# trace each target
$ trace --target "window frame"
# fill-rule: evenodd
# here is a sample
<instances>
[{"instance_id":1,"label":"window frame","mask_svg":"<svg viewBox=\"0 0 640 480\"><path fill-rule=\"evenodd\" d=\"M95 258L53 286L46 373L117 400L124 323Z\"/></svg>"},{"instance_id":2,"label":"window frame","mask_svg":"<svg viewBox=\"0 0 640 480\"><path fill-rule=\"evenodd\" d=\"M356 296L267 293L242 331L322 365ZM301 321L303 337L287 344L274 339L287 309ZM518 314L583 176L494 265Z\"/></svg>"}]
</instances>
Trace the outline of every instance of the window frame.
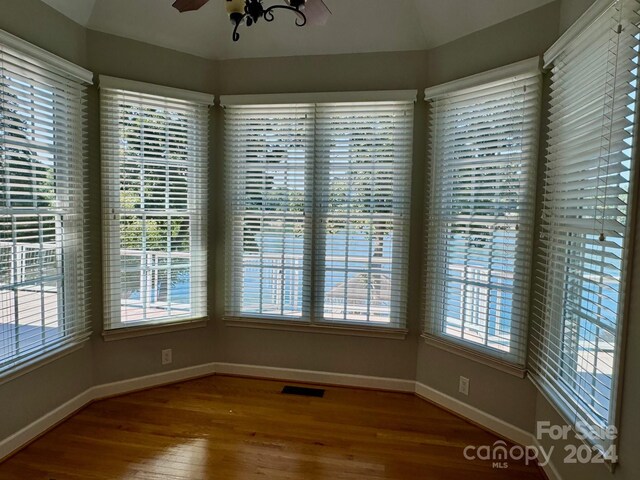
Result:
<instances>
[{"instance_id":1,"label":"window frame","mask_svg":"<svg viewBox=\"0 0 640 480\"><path fill-rule=\"evenodd\" d=\"M517 312L520 319L511 328L518 332L509 344L514 353L502 354L495 349L460 337L450 336L438 330L442 321L433 316L434 296L430 291L429 280L436 274L430 275L431 262L438 264L438 270L444 268L445 262L439 258L432 258L433 241L441 242L441 238L435 239L432 231L437 227L437 222L430 220L431 213L434 207L434 195L437 179L434 173L438 160L433 152L427 172L427 189L425 213L425 265L423 274L424 326L422 336L426 344L473 360L522 378L526 375L528 320L530 305L530 278L533 274L533 250L534 244L536 187L538 159L539 127L541 119L541 101L542 87L540 57L533 58L429 88L425 89L425 100L435 101L449 97L474 98L483 99L484 90L504 86L530 83L536 86L537 103L537 115L528 121L522 116L523 125L530 123L534 130L530 144L523 144L523 148L527 150L529 173L521 176L520 184L526 186L521 198L528 205L528 209L519 215L527 225L524 238L518 234L520 228L516 229L516 243L520 245L520 260L526 264L519 269L525 281L518 295L524 299L526 305ZM437 140L435 131L430 131L428 139L434 152ZM441 301L442 308L446 309L448 294L443 294ZM486 287L489 295L493 291L489 280ZM528 252L522 251L524 242L529 245ZM495 291L502 291L502 287L498 284ZM488 336L489 325L487 320L486 331ZM514 271L514 278L519 277L518 273ZM467 284L462 280L461 285ZM525 217L529 213L531 218ZM497 318L496 322L503 320Z\"/></svg>"},{"instance_id":2,"label":"window frame","mask_svg":"<svg viewBox=\"0 0 640 480\"><path fill-rule=\"evenodd\" d=\"M635 120L632 124L633 134L629 136L632 142L629 158L630 162L626 208L624 241L620 247L622 252L619 286L620 290L615 315L617 320L612 373L611 397L609 403L608 418L609 426L619 427L620 421L622 392L626 346L627 319L631 313L631 301L630 296L633 264L637 254L637 243L639 238L636 231L638 225L640 172L638 165L640 154L640 120L638 116L640 109L640 76L635 73L635 100L634 104ZM633 13L625 0L596 0L589 8L544 55L545 69L551 71L556 62L569 50L583 48L580 44L582 37L593 34L591 27L607 14L611 23L607 31L615 31L613 20L614 16L618 26L617 35L623 34L628 25L637 30L640 19L638 12ZM582 399L569 401L563 398L571 396L571 389L567 386L556 388L555 384L543 378L548 375L543 366L533 364L531 355L529 368L531 373L529 377L539 391L564 420L578 432L585 433L584 428L577 424L589 415L573 407L579 405ZM611 471L618 460L616 450L619 440L619 435L612 439L601 438L593 437L582 437L584 444L597 449ZM546 307L543 300L547 298L542 289L545 285L539 285L531 301L538 301L542 307ZM564 332L567 322L552 325L547 321L543 321L546 327L552 327L555 332ZM556 342L551 353L563 356L565 352L564 346ZM635 33L634 52L640 52L640 37ZM543 343L531 333L530 342ZM545 348L553 341L545 338ZM619 79L614 74L616 86ZM561 374L566 373L558 365ZM558 316L562 322L562 313ZM608 205L605 198L604 207ZM638 53L636 53L636 69ZM570 250L568 242L566 250ZM545 119L548 125L550 119ZM530 345L530 351L535 349ZM617 9L617 13L610 13ZM633 17L628 19L627 14Z\"/></svg>"},{"instance_id":3,"label":"window frame","mask_svg":"<svg viewBox=\"0 0 640 480\"><path fill-rule=\"evenodd\" d=\"M61 255L55 276L57 283L57 321L62 334L49 341L42 340L39 347L27 349L26 353L13 355L3 360L0 370L0 383L13 379L53 360L77 350L91 335L88 305L89 290L87 228L85 209L87 201L87 174L86 170L87 148L87 138L84 129L87 123L85 118L87 87L93 83L93 73L6 32L0 29L0 72L4 72L2 56L6 59L9 76L12 70L22 77L28 76L29 81L12 79L32 92L24 95L33 95L33 91L40 91L39 100L45 104L45 109L58 102L62 101L66 108L63 113L64 120L56 119L57 113L52 113L50 134L51 148L40 145L39 150L49 150L54 168L66 180L60 181L57 174L52 188L56 193L52 206L44 208L39 206L33 209L39 217L48 211L57 218L55 230L56 256ZM47 129L41 124L34 123L30 134L41 137ZM4 211L6 216L24 215L20 208L8 208ZM44 319L45 307L41 298L42 328L46 328ZM40 276L35 283L43 285L49 276ZM15 248L15 228L12 227L12 242ZM43 228L38 227L39 239L44 235ZM25 103L33 108L31 96ZM46 99L41 92L45 90L49 94ZM45 242L41 239L39 252ZM12 282L10 289L15 288L16 283ZM63 133L56 127L61 124ZM44 90L40 85L49 85ZM76 176L68 175L73 171ZM63 147L57 146L62 141Z\"/></svg>"},{"instance_id":4,"label":"window frame","mask_svg":"<svg viewBox=\"0 0 640 480\"><path fill-rule=\"evenodd\" d=\"M101 75L99 79L101 98L102 159L103 271L105 300L104 305L103 337L107 340L116 340L136 337L148 334L195 328L206 325L207 315L207 203L207 173L209 160L210 112L208 108L214 104L215 99L213 95ZM141 97L139 105L164 105L168 112L177 109L184 110L187 124L204 137L204 141L198 141L199 146L189 146L190 151L189 164L185 163L188 207L182 214L189 216L189 232L190 312L186 314L165 316L156 320L121 321L122 302L119 277L122 247L114 254L109 247L116 242L121 246L120 215L126 215L126 210L120 208L120 191L122 179L120 175L121 161L117 154L105 154L111 146L109 142L120 138L118 120L120 113L120 107L107 106L110 97ZM106 122L108 114L115 115L116 121ZM114 219L113 211L119 212ZM167 163L167 174L171 166Z\"/></svg>"},{"instance_id":5,"label":"window frame","mask_svg":"<svg viewBox=\"0 0 640 480\"><path fill-rule=\"evenodd\" d=\"M406 324L406 308L398 322L391 321L385 325L377 325L372 322L336 321L323 318L319 313L322 308L316 298L318 294L317 276L322 255L322 242L318 237L323 214L317 200L318 192L318 170L321 166L317 146L313 145L320 138L314 133L312 138L310 167L307 171L307 184L311 191L305 194L311 196L311 210L306 215L310 223L307 233L310 237L307 250L309 257L304 263L309 265L304 273L305 277L309 277L309 292L302 295L310 297L307 304L302 306L302 315L298 318L272 318L262 315L242 314L229 310L229 305L234 303L233 280L229 274L233 255L228 253L226 269L227 288L224 320L228 326L284 330L303 330L337 334L351 334L374 337L405 338L407 333ZM313 107L313 126L317 128L316 105L335 104L381 102L404 102L411 105L410 109L411 119L409 128L409 134L412 140L414 124L413 120L414 104L417 92L413 90L392 91L320 93L308 94L246 95L222 96L221 103L226 109L230 106L291 105L299 104ZM409 207L407 207L405 226L405 243L409 244ZM227 189L232 188L233 182L229 181L230 176L231 160L228 156L225 160L227 164ZM229 218L227 214L227 249L233 240ZM410 172L412 168L413 156L413 148L410 148L406 168ZM406 190L407 205L410 205L411 191L410 185ZM407 297L407 286L403 285L404 297ZM408 262L408 246L404 252Z\"/></svg>"}]
</instances>

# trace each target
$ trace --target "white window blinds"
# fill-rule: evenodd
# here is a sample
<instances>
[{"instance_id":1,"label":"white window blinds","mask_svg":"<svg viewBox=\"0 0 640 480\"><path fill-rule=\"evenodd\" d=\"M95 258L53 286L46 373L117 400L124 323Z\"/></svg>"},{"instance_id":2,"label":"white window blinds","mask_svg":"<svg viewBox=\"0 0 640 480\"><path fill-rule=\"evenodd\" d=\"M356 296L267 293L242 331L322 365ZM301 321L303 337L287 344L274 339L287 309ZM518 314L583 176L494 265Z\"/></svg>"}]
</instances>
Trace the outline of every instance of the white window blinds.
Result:
<instances>
[{"instance_id":1,"label":"white window blinds","mask_svg":"<svg viewBox=\"0 0 640 480\"><path fill-rule=\"evenodd\" d=\"M467 79L426 91L430 104L430 192L426 211L427 247L425 294L426 316L426 337L435 341L446 341L496 358L509 363L524 366L535 195L535 182L540 104L540 77L537 58L484 74L488 82L479 76L475 86L469 88Z\"/></svg>"},{"instance_id":2,"label":"white window blinds","mask_svg":"<svg viewBox=\"0 0 640 480\"><path fill-rule=\"evenodd\" d=\"M208 113L209 96L101 77L101 117L104 231L105 328L110 329L154 323L181 321L200 318L206 316L206 191L209 128Z\"/></svg>"},{"instance_id":3,"label":"white window blinds","mask_svg":"<svg viewBox=\"0 0 640 480\"><path fill-rule=\"evenodd\" d=\"M408 239L408 218L413 121L413 101L374 101L322 103L313 102L284 104L233 102L226 102L226 150L229 208L227 218L227 317L309 321L320 323L360 323L373 326L399 327L404 325Z\"/></svg>"},{"instance_id":4,"label":"white window blinds","mask_svg":"<svg viewBox=\"0 0 640 480\"><path fill-rule=\"evenodd\" d=\"M226 307L227 315L234 317L257 317L281 319L300 319L309 317L310 290L312 195L314 108L309 104L281 105L227 106L225 110L225 143L226 147L228 207L227 216L227 290Z\"/></svg>"},{"instance_id":5,"label":"white window blinds","mask_svg":"<svg viewBox=\"0 0 640 480\"><path fill-rule=\"evenodd\" d=\"M562 45L552 59L549 130L544 181L541 240L542 257L535 274L541 287L535 299L530 348L530 368L533 378L573 425L600 428L615 424L615 407L621 344L621 330L628 251L629 209L631 203L632 151L635 128L638 84L639 18L636 1L596 2L586 15L594 17L588 26L568 40L561 39ZM601 446L608 448L608 439L602 439Z\"/></svg>"},{"instance_id":6,"label":"white window blinds","mask_svg":"<svg viewBox=\"0 0 640 480\"><path fill-rule=\"evenodd\" d=\"M327 321L360 322L382 325L403 326L406 306L408 247L408 230L413 128L413 102L408 102L373 103L319 104L316 110L316 176L315 199L317 218L315 286L316 294L317 317Z\"/></svg>"},{"instance_id":7,"label":"white window blinds","mask_svg":"<svg viewBox=\"0 0 640 480\"><path fill-rule=\"evenodd\" d=\"M85 225L84 217L86 144L84 135L86 84L91 82L92 74L5 33L0 31L0 373L32 361L49 352L89 337L89 325L86 306L89 289L85 272Z\"/></svg>"}]
</instances>

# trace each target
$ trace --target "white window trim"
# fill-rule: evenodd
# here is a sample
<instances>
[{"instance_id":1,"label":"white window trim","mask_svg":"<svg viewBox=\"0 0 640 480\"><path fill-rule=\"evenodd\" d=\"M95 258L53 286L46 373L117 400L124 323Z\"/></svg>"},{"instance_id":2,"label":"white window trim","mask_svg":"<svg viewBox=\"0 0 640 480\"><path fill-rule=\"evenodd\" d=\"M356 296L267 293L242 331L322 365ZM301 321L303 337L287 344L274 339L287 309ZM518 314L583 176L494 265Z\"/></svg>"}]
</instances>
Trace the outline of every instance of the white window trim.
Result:
<instances>
[{"instance_id":1,"label":"white window trim","mask_svg":"<svg viewBox=\"0 0 640 480\"><path fill-rule=\"evenodd\" d=\"M99 75L99 87L117 90L124 90L126 91L171 98L210 106L215 104L215 95L204 93L164 86L148 83L113 77L109 76Z\"/></svg>"},{"instance_id":2,"label":"white window trim","mask_svg":"<svg viewBox=\"0 0 640 480\"><path fill-rule=\"evenodd\" d=\"M393 101L411 101L416 102L418 90L382 90L380 91L329 92L310 93L255 94L231 95L224 95L220 97L220 103L223 107L229 105L265 105L288 104L334 103Z\"/></svg>"},{"instance_id":3,"label":"white window trim","mask_svg":"<svg viewBox=\"0 0 640 480\"><path fill-rule=\"evenodd\" d=\"M580 37L586 29L601 17L618 0L596 0L577 21L570 26L566 31L544 54L544 69L550 68L552 64L567 47L572 42Z\"/></svg>"},{"instance_id":4,"label":"white window trim","mask_svg":"<svg viewBox=\"0 0 640 480\"><path fill-rule=\"evenodd\" d=\"M93 84L93 73L69 61L49 52L3 30L0 30L0 44L3 44L29 57L31 61L41 62L37 65L71 78L86 84Z\"/></svg>"},{"instance_id":5,"label":"white window trim","mask_svg":"<svg viewBox=\"0 0 640 480\"><path fill-rule=\"evenodd\" d=\"M75 340L75 341L40 352L25 362L4 372L0 377L0 386L41 368L73 353L83 348L86 343L90 341L91 333L85 335Z\"/></svg>"},{"instance_id":6,"label":"white window trim","mask_svg":"<svg viewBox=\"0 0 640 480\"><path fill-rule=\"evenodd\" d=\"M311 322L302 320L277 320L265 319L258 317L254 318L246 317L233 317L225 316L223 319L227 327L249 328L252 329L318 333L324 334L394 339L401 340L405 340L409 332L406 328L396 327L379 327L340 322L334 322L330 324L325 322Z\"/></svg>"},{"instance_id":7,"label":"white window trim","mask_svg":"<svg viewBox=\"0 0 640 480\"><path fill-rule=\"evenodd\" d=\"M102 334L103 340L107 342L123 340L158 334L203 328L208 325L208 317L199 318L176 321L174 320L162 322L142 324L120 327L104 330Z\"/></svg>"},{"instance_id":8,"label":"white window trim","mask_svg":"<svg viewBox=\"0 0 640 480\"><path fill-rule=\"evenodd\" d=\"M458 95L477 91L481 88L502 85L533 76L541 72L541 58L537 56L529 59L467 77L466 77L425 89L425 100L429 100L437 97L446 97L452 93Z\"/></svg>"},{"instance_id":9,"label":"white window trim","mask_svg":"<svg viewBox=\"0 0 640 480\"><path fill-rule=\"evenodd\" d=\"M425 344L476 362L520 378L525 378L527 374L527 367L521 367L509 362L503 361L489 354L484 353L472 348L469 348L464 345L425 333L421 335Z\"/></svg>"}]
</instances>

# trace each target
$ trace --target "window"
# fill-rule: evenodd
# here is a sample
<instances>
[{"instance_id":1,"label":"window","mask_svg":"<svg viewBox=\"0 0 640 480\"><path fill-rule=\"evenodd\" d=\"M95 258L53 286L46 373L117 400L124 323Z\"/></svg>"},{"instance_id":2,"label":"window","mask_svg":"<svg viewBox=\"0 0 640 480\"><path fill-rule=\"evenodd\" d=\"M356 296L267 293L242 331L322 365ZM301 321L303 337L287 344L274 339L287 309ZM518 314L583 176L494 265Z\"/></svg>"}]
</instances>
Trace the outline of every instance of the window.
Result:
<instances>
[{"instance_id":1,"label":"window","mask_svg":"<svg viewBox=\"0 0 640 480\"><path fill-rule=\"evenodd\" d=\"M530 369L534 380L566 417L581 431L586 426L597 430L617 423L615 409L621 346L621 333L629 242L633 138L636 133L636 110L638 86L639 16L635 9L635 1L596 2L577 25L589 25L572 29L544 56L547 63L552 65L548 143L544 176L541 241L542 255L538 271L539 288L534 303L534 315L530 344ZM609 442L604 438L598 444L608 451Z\"/></svg>"},{"instance_id":2,"label":"window","mask_svg":"<svg viewBox=\"0 0 640 480\"><path fill-rule=\"evenodd\" d=\"M85 273L84 222L83 218L85 157L84 112L86 85L91 82L92 74L61 59L38 49L0 30L0 372L6 372L60 348L88 338L89 326L85 306L87 290Z\"/></svg>"},{"instance_id":3,"label":"window","mask_svg":"<svg viewBox=\"0 0 640 480\"><path fill-rule=\"evenodd\" d=\"M239 105L226 107L225 116L227 165L229 169L227 185L229 200L228 228L229 264L227 279L227 310L233 316L246 316L300 319L309 315L310 263L312 194L313 148L314 110L312 105Z\"/></svg>"},{"instance_id":4,"label":"window","mask_svg":"<svg viewBox=\"0 0 640 480\"><path fill-rule=\"evenodd\" d=\"M210 96L105 77L101 77L102 155L104 200L105 318L107 329L197 319L206 316L206 193L208 146L208 105L213 102Z\"/></svg>"},{"instance_id":5,"label":"window","mask_svg":"<svg viewBox=\"0 0 640 480\"><path fill-rule=\"evenodd\" d=\"M319 103L303 95L300 102L282 104L280 96L222 98L225 105L229 208L228 221L227 317L250 318L321 323L342 323L387 327L404 327L413 115L413 101L409 99L415 92L377 92L373 94L335 94L342 98ZM365 98L372 95L385 100Z\"/></svg>"},{"instance_id":6,"label":"window","mask_svg":"<svg viewBox=\"0 0 640 480\"><path fill-rule=\"evenodd\" d=\"M436 343L444 341L505 362L524 367L526 351L526 333L534 210L540 95L539 59L535 58L477 76L427 90L426 96L430 103L430 194L428 198L426 225L427 250L425 293L426 317L426 338Z\"/></svg>"},{"instance_id":7,"label":"window","mask_svg":"<svg viewBox=\"0 0 640 480\"><path fill-rule=\"evenodd\" d=\"M316 272L315 276L317 317L332 321L355 322L368 322L373 324L402 326L406 305L406 278L408 255L408 229L413 122L413 103L346 104L321 104L316 107L316 189L315 201L317 217Z\"/></svg>"}]
</instances>

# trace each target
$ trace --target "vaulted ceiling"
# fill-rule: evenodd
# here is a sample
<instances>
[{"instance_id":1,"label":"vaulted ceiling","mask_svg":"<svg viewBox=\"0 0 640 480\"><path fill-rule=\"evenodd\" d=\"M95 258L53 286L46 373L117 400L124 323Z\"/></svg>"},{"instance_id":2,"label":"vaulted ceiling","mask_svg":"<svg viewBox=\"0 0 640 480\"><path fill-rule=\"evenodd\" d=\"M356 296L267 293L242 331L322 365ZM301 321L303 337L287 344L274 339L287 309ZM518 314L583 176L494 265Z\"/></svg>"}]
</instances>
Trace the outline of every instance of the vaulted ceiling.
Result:
<instances>
[{"instance_id":1,"label":"vaulted ceiling","mask_svg":"<svg viewBox=\"0 0 640 480\"><path fill-rule=\"evenodd\" d=\"M293 15L288 12L277 12L277 19L271 24L259 23L250 29L242 28L240 42L231 42L231 26L225 10L224 0L212 0L199 11L180 14L171 5L173 0L41 0L78 23L88 28L212 59L219 59L418 50L433 48L539 7L554 0L324 0L333 14L325 26L295 27ZM266 4L278 3L284 0L265 0Z\"/></svg>"}]
</instances>

